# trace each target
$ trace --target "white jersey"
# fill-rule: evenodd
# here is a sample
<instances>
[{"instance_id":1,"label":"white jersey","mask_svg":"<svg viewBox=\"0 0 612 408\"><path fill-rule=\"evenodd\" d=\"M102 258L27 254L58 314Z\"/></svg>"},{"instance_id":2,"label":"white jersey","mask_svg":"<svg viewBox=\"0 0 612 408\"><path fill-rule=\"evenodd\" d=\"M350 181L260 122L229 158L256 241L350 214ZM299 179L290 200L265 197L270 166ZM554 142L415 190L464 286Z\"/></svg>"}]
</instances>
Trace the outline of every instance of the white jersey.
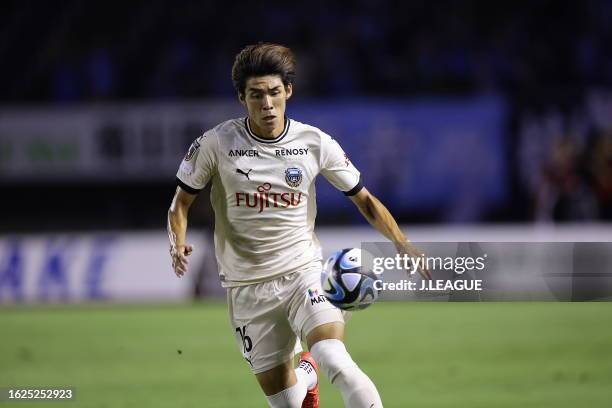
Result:
<instances>
[{"instance_id":1,"label":"white jersey","mask_svg":"<svg viewBox=\"0 0 612 408\"><path fill-rule=\"evenodd\" d=\"M193 195L203 189L208 182L212 182L211 201L215 214L215 247L222 286L229 287L257 283L299 270L320 268L321 249L314 232L316 212L315 179L319 173L347 195L353 195L361 190L360 174L347 157L337 142L317 128L286 118L284 131L276 139L263 139L252 133L247 117L223 122L194 141L180 166L177 176L179 186Z\"/></svg>"}]
</instances>

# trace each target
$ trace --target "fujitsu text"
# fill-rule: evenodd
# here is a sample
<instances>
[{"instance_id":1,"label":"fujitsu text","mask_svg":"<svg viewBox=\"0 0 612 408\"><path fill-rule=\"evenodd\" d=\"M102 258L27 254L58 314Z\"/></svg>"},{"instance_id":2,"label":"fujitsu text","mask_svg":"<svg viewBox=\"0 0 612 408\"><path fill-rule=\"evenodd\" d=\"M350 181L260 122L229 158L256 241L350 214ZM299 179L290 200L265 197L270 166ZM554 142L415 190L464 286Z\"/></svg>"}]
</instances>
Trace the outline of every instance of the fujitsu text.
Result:
<instances>
[{"instance_id":1,"label":"fujitsu text","mask_svg":"<svg viewBox=\"0 0 612 408\"><path fill-rule=\"evenodd\" d=\"M258 186L257 191L252 193L246 192L235 192L237 207L245 206L245 207L258 209L259 214L267 208L281 208L296 207L301 203L302 197L302 192L271 192L271 183L265 183L262 185Z\"/></svg>"}]
</instances>

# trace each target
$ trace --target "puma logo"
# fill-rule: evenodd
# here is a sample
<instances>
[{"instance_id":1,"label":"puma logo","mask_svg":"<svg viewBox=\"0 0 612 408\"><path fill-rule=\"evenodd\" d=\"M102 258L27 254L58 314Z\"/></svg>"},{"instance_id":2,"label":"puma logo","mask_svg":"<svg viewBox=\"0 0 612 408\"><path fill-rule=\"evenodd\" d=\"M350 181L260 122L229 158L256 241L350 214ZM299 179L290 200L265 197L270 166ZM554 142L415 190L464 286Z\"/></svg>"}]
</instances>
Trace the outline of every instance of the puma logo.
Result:
<instances>
[{"instance_id":1,"label":"puma logo","mask_svg":"<svg viewBox=\"0 0 612 408\"><path fill-rule=\"evenodd\" d=\"M249 173L253 170L251 169L250 169L246 172L242 170L237 168L236 171L236 172L245 176L246 176L247 180L250 180Z\"/></svg>"}]
</instances>

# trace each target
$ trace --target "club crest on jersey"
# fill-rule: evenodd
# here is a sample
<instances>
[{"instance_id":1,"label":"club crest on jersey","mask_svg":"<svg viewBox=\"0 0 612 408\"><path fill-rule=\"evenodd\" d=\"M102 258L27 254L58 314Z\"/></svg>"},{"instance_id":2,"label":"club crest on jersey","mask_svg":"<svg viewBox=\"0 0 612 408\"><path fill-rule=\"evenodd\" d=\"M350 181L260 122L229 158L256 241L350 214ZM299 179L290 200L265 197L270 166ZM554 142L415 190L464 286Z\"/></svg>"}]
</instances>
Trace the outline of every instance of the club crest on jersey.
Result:
<instances>
[{"instance_id":1,"label":"club crest on jersey","mask_svg":"<svg viewBox=\"0 0 612 408\"><path fill-rule=\"evenodd\" d=\"M287 183L290 187L298 187L302 181L302 170L296 167L290 167L292 168L287 168L285 172L285 179Z\"/></svg>"}]
</instances>

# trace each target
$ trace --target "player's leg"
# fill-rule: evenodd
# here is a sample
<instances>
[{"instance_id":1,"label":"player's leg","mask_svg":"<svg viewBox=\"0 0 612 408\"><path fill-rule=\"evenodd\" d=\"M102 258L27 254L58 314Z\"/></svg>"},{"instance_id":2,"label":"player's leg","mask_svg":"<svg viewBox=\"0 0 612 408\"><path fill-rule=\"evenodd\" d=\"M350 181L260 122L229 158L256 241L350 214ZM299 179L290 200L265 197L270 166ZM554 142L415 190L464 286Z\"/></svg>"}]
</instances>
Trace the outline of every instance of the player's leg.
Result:
<instances>
[{"instance_id":1,"label":"player's leg","mask_svg":"<svg viewBox=\"0 0 612 408\"><path fill-rule=\"evenodd\" d=\"M287 320L284 307L276 295L279 285L273 281L228 290L228 302L230 318L238 345L245 360L256 377L271 407L301 408L309 386L316 381L316 374L308 373L302 368L294 369L292 365L293 358L297 352L301 351L301 347L294 332Z\"/></svg>"},{"instance_id":2,"label":"player's leg","mask_svg":"<svg viewBox=\"0 0 612 408\"><path fill-rule=\"evenodd\" d=\"M353 408L378 408L383 406L380 396L374 384L352 359L342 340L344 335L344 323L333 322L320 325L311 330L307 336L307 344L312 355L319 365L321 370L334 385L340 390L345 406Z\"/></svg>"},{"instance_id":3,"label":"player's leg","mask_svg":"<svg viewBox=\"0 0 612 408\"><path fill-rule=\"evenodd\" d=\"M307 273L295 287L289 315L292 326L302 339L306 340L310 351L321 370L340 391L346 407L357 408L363 407L367 408L382 407L381 399L375 386L365 373L360 369L350 356L343 343L344 331L344 318L340 310L329 303L322 294L319 273Z\"/></svg>"},{"instance_id":4,"label":"player's leg","mask_svg":"<svg viewBox=\"0 0 612 408\"><path fill-rule=\"evenodd\" d=\"M288 408L300 408L307 392L307 387L304 381L299 381L292 367L292 359L283 364L261 373L256 374L257 381L264 392L269 405L273 408L287 407Z\"/></svg>"},{"instance_id":5,"label":"player's leg","mask_svg":"<svg viewBox=\"0 0 612 408\"><path fill-rule=\"evenodd\" d=\"M281 407L294 408L298 408L302 407L309 388L317 386L317 378L316 371L307 366L301 359L299 365L294 370L292 359L285 363L262 373L256 374L257 380L265 394L269 404L273 408ZM318 404L312 406L318 408Z\"/></svg>"}]
</instances>

